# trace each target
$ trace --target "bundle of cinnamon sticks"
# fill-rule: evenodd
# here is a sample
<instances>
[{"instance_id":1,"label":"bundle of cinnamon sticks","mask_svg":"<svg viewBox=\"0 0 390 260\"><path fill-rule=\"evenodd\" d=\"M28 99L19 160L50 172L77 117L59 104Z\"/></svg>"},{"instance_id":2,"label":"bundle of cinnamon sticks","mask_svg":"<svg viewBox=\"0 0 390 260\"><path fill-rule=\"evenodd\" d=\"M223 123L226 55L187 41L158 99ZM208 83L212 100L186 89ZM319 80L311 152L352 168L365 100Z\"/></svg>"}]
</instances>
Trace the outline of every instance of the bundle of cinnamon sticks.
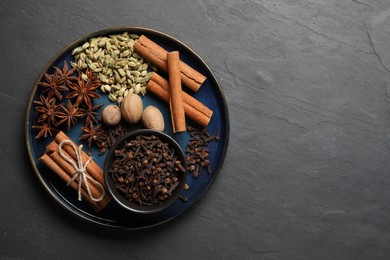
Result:
<instances>
[{"instance_id":1,"label":"bundle of cinnamon sticks","mask_svg":"<svg viewBox=\"0 0 390 260\"><path fill-rule=\"evenodd\" d=\"M149 39L146 36L142 35L134 46L134 50L149 61L168 73L169 77L169 81L160 76L154 71L147 85L147 89L165 102L169 104L171 115L173 130L174 133L181 132L186 130L185 116L191 119L202 127L206 127L209 123L214 112L197 100L182 90L181 82L193 91L197 92L206 79L206 77L179 59L178 51L168 52L160 46Z\"/></svg>"},{"instance_id":2,"label":"bundle of cinnamon sticks","mask_svg":"<svg viewBox=\"0 0 390 260\"><path fill-rule=\"evenodd\" d=\"M185 114L187 117L196 122L203 127L205 127L209 124L213 111L197 100L188 94L186 92L182 91L183 102ZM169 102L169 95L168 93L169 85L168 81L159 75L157 73L153 72L149 81L147 85L147 89L162 100L167 103Z\"/></svg>"},{"instance_id":3,"label":"bundle of cinnamon sticks","mask_svg":"<svg viewBox=\"0 0 390 260\"><path fill-rule=\"evenodd\" d=\"M62 157L59 152L59 144L65 140L72 140L62 131L57 134L55 138L46 148L45 154L39 159L39 162L45 165L67 183L69 183L76 173L76 171L73 166ZM102 185L99 187L93 182L89 181L88 183L91 194L95 199L101 197L103 192L104 194L103 198L99 201L94 201L89 194L85 183L83 182L81 193L83 199L84 199L98 212L102 210L110 201L111 199L107 191L104 180L103 171L92 159L87 165L85 174ZM73 160L77 165L76 158L77 160L76 152L71 145L64 145L62 153ZM70 186L77 191L79 186L80 179L76 178L74 182L71 182ZM81 157L84 165L90 157L83 151Z\"/></svg>"},{"instance_id":4,"label":"bundle of cinnamon sticks","mask_svg":"<svg viewBox=\"0 0 390 260\"><path fill-rule=\"evenodd\" d=\"M139 54L162 70L168 73L168 66L167 62L168 56L167 58L168 51L163 48L148 38L143 34L138 40L134 46L134 50ZM182 61L179 61L180 75L181 82L193 91L197 92L206 79L206 77Z\"/></svg>"}]
</instances>

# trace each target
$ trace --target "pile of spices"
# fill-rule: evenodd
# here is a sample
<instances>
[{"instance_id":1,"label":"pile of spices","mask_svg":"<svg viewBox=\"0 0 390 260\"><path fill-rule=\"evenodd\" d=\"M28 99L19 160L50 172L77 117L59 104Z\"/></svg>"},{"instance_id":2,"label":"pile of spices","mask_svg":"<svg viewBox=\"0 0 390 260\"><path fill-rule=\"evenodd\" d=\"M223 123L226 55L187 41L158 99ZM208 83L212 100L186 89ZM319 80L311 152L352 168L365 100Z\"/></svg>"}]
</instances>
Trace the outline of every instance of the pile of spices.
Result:
<instances>
[{"instance_id":1,"label":"pile of spices","mask_svg":"<svg viewBox=\"0 0 390 260\"><path fill-rule=\"evenodd\" d=\"M98 78L102 81L101 91L108 94L110 101L120 104L125 96L129 93L146 94L146 85L150 77L148 70L149 66L138 54L134 52L134 46L139 37L138 35L125 32L120 34L92 38L87 42L71 51L76 61L71 63L73 67L83 70L88 68L97 74ZM155 66L150 66L155 70Z\"/></svg>"},{"instance_id":2,"label":"pile of spices","mask_svg":"<svg viewBox=\"0 0 390 260\"><path fill-rule=\"evenodd\" d=\"M153 135L149 136L138 136L134 139L129 141L120 149L115 150L113 163L109 171L115 186L122 195L131 202L141 205L157 205L168 199L179 184L179 175L185 173L185 169L174 153L174 149L170 148L168 144L164 142L157 136Z\"/></svg>"},{"instance_id":3,"label":"pile of spices","mask_svg":"<svg viewBox=\"0 0 390 260\"><path fill-rule=\"evenodd\" d=\"M44 78L37 84L41 89L39 101L33 101L34 108L38 113L37 125L31 127L38 130L35 138L46 138L62 130L68 131L71 127L77 123L79 119L83 118L85 123L85 128L91 128L97 121L96 116L101 105L95 106L92 104L94 99L100 98L96 91L101 86L101 82L91 70L87 69L85 73L78 71L74 68L70 70L66 61L65 61L62 69L53 66L54 73L50 74L48 72L44 73Z\"/></svg>"},{"instance_id":4,"label":"pile of spices","mask_svg":"<svg viewBox=\"0 0 390 260\"><path fill-rule=\"evenodd\" d=\"M189 126L188 130L191 136L189 142L186 147L186 152L189 156L186 156L186 160L188 167L188 172L193 172L193 177L197 177L201 172L203 168L206 168L208 174L211 174L211 167L209 159L208 161L209 151L207 148L208 144L214 140L219 141L220 137L220 129L218 129L216 135L210 135L205 128L203 129L199 129Z\"/></svg>"},{"instance_id":5,"label":"pile of spices","mask_svg":"<svg viewBox=\"0 0 390 260\"><path fill-rule=\"evenodd\" d=\"M110 148L115 144L117 140L126 134L129 133L134 130L134 129L122 120L120 123L114 126L109 126L103 123L104 124L99 125L99 131L96 136L97 137L92 139L93 143L98 147L99 151L99 155L103 154L106 150Z\"/></svg>"}]
</instances>

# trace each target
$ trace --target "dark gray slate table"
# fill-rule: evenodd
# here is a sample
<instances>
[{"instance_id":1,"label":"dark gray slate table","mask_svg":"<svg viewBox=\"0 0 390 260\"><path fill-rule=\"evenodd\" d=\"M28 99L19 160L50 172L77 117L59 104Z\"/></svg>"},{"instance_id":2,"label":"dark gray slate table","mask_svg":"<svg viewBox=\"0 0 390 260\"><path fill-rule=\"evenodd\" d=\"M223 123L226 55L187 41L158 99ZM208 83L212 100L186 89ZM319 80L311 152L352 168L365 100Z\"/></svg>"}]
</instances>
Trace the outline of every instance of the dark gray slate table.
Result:
<instances>
[{"instance_id":1,"label":"dark gray slate table","mask_svg":"<svg viewBox=\"0 0 390 260\"><path fill-rule=\"evenodd\" d=\"M2 168L0 186L0 259L133 259L390 259L390 249L390 4L389 0L293 1L287 0L229 1L12 1L0 1L1 56L0 61L0 164ZM211 189L193 208L167 224L148 230L134 232L109 230L84 223L66 212L49 197L36 177L28 160L24 140L24 116L29 95L37 76L51 57L63 47L83 35L115 25L141 26L163 31L190 45L208 63L222 85L229 107L231 127L230 143L223 169Z\"/></svg>"}]
</instances>

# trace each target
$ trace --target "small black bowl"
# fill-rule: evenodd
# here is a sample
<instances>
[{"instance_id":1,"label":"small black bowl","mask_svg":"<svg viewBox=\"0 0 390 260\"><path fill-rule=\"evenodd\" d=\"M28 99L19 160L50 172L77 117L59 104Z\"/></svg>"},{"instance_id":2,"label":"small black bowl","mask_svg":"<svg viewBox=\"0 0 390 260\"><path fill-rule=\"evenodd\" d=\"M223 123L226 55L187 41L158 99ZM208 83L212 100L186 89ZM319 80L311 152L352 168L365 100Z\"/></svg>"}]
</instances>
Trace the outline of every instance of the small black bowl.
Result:
<instances>
[{"instance_id":1,"label":"small black bowl","mask_svg":"<svg viewBox=\"0 0 390 260\"><path fill-rule=\"evenodd\" d=\"M141 130L136 130L120 138L110 150L105 160L104 167L105 182L109 192L113 198L119 205L128 210L135 213L146 214L150 214L158 212L164 210L177 200L185 185L187 173L187 167L184 153L179 145L173 138L166 134L162 132L148 129L139 129ZM122 148L125 144L131 140L135 139L138 135L149 136L154 135L160 138L164 142L168 144L169 148L173 148L175 155L185 169L185 173L179 172L178 179L179 183L177 187L172 192L170 196L160 204L152 205L140 205L130 201L123 196L117 189L115 186L110 173L108 172L112 165L114 160L114 151Z\"/></svg>"}]
</instances>

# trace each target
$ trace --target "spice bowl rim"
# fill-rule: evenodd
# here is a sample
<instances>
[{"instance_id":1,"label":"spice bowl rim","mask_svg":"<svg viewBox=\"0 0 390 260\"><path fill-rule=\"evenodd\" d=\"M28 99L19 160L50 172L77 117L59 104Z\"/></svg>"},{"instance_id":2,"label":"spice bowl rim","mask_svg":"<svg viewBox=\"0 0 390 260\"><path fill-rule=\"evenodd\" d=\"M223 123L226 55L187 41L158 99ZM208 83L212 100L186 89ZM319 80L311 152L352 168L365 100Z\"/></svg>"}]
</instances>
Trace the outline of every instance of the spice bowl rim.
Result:
<instances>
[{"instance_id":1,"label":"spice bowl rim","mask_svg":"<svg viewBox=\"0 0 390 260\"><path fill-rule=\"evenodd\" d=\"M109 150L104 162L104 179L108 192L116 203L123 208L133 213L144 214L151 214L160 212L166 209L179 199L179 197L185 186L187 175L187 166L184 153L178 142L165 132L149 129L137 129L121 137ZM179 175L179 185L175 188L170 197L160 204L150 206L144 205L139 205L128 200L123 196L119 192L115 187L112 179L108 171L112 164L115 150L123 147L126 142L132 140L139 135L143 135L147 136L154 135L158 136L161 140L167 143L170 148L174 148L177 159L180 160L185 170L185 172Z\"/></svg>"}]
</instances>

